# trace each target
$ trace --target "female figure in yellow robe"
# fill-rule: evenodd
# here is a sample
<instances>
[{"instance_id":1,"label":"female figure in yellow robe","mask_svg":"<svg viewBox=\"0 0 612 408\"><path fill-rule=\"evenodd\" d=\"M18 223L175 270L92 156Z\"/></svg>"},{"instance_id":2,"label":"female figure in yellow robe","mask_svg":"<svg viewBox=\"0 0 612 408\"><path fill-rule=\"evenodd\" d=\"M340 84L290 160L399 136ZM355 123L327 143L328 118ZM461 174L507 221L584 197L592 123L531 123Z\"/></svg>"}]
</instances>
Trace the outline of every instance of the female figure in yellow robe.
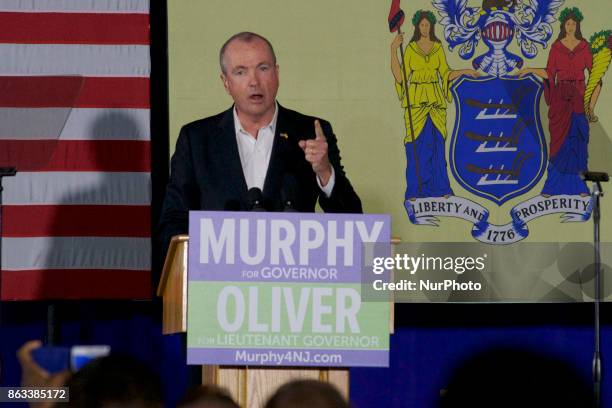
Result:
<instances>
[{"instance_id":1,"label":"female figure in yellow robe","mask_svg":"<svg viewBox=\"0 0 612 408\"><path fill-rule=\"evenodd\" d=\"M406 177L407 181L406 200L413 200L419 197L447 197L453 194L447 174L444 143L447 135L446 124L446 115L447 101L451 102L449 88L450 82L462 75L479 76L478 72L471 70L451 70L448 65L441 42L435 35L434 28L436 20L434 15L431 11L418 10L412 20L415 27L414 34L403 55L403 67L397 52L403 40L403 34L397 34L391 45L391 67L398 95L405 109L406 135L404 139L407 162ZM406 97L403 68L405 67L409 98Z\"/></svg>"}]
</instances>

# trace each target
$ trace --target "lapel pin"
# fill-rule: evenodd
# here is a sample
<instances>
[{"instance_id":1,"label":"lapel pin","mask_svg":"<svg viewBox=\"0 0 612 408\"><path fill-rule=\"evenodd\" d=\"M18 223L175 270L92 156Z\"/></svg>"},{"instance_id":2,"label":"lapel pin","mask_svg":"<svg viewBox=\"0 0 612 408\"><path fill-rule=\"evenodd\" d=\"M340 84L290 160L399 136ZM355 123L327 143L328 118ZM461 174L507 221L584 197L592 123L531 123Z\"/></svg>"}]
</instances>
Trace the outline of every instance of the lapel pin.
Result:
<instances>
[{"instance_id":1,"label":"lapel pin","mask_svg":"<svg viewBox=\"0 0 612 408\"><path fill-rule=\"evenodd\" d=\"M288 134L286 133L280 133L280 137L286 139L288 139Z\"/></svg>"}]
</instances>

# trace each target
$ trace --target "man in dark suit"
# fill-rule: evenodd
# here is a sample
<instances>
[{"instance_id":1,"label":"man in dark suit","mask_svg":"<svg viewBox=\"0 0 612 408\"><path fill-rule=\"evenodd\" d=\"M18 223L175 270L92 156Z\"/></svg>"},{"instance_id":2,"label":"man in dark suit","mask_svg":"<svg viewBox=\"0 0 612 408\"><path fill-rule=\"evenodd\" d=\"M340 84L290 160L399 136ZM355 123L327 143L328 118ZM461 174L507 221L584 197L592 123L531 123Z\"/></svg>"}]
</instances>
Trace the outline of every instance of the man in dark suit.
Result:
<instances>
[{"instance_id":1,"label":"man in dark suit","mask_svg":"<svg viewBox=\"0 0 612 408\"><path fill-rule=\"evenodd\" d=\"M222 113L187 124L181 130L171 162L171 174L163 207L160 226L164 250L172 236L188 232L188 210L249 210L250 202L247 192L254 187L263 191L263 205L267 211L282 211L287 204L282 197L290 197L295 211L313 212L317 199L325 212L362 213L361 202L344 173L335 136L329 123L282 107L276 101L279 80L275 54L269 41L254 33L243 32L232 36L220 50L221 78L226 90L234 99L234 106Z\"/></svg>"}]
</instances>

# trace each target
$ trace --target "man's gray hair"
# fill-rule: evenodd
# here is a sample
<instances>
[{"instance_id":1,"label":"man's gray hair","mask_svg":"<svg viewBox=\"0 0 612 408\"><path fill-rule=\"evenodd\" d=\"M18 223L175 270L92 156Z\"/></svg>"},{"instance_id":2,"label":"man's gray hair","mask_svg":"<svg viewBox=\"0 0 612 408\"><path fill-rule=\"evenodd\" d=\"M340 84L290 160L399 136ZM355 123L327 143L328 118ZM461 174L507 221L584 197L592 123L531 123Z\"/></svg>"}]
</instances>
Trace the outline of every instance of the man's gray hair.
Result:
<instances>
[{"instance_id":1,"label":"man's gray hair","mask_svg":"<svg viewBox=\"0 0 612 408\"><path fill-rule=\"evenodd\" d=\"M221 48L219 53L219 57L220 67L223 74L227 74L224 64L224 58L225 52L230 43L236 40L245 42L249 43L256 39L260 39L266 43L271 53L273 59L273 63L276 64L276 56L272 44L264 37L258 34L251 32L240 32L232 36L225 42Z\"/></svg>"}]
</instances>

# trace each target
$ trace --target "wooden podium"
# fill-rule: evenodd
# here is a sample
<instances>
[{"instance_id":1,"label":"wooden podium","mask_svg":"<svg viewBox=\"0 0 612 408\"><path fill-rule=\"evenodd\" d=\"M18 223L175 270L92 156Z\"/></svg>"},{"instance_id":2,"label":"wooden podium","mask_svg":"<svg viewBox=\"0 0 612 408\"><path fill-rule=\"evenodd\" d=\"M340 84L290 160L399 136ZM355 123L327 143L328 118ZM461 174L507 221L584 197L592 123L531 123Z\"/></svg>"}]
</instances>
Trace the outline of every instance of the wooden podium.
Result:
<instances>
[{"instance_id":1,"label":"wooden podium","mask_svg":"<svg viewBox=\"0 0 612 408\"><path fill-rule=\"evenodd\" d=\"M213 384L227 389L240 406L247 408L263 406L267 400L279 386L294 379L313 379L328 382L334 385L348 401L349 391L349 369L321 368L251 368L247 366L222 366L212 365L203 367L202 378L204 384ZM183 235L172 238L164 265L161 279L156 293L163 298L163 334L186 332L187 328L187 270L188 236Z\"/></svg>"}]
</instances>

